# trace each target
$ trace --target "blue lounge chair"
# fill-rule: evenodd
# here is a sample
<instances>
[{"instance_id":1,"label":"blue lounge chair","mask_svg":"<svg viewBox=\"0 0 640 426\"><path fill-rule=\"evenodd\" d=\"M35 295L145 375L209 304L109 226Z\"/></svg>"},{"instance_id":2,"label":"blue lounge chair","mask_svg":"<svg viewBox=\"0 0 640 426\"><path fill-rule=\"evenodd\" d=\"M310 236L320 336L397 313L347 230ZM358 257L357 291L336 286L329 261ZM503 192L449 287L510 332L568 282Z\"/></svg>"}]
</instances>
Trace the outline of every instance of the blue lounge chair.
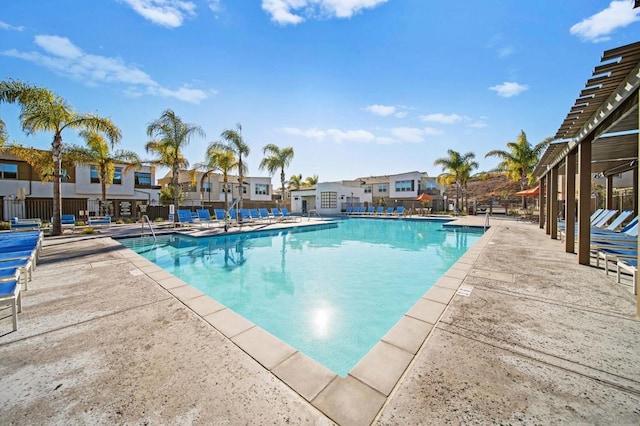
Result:
<instances>
[{"instance_id":1,"label":"blue lounge chair","mask_svg":"<svg viewBox=\"0 0 640 426\"><path fill-rule=\"evenodd\" d=\"M104 216L97 216L89 217L87 224L90 226L95 227L100 227L104 226L108 227L112 224L110 215L106 215Z\"/></svg>"},{"instance_id":2,"label":"blue lounge chair","mask_svg":"<svg viewBox=\"0 0 640 426\"><path fill-rule=\"evenodd\" d=\"M280 209L283 219L286 220L297 220L297 217L290 214L287 208L288 207L283 207Z\"/></svg>"},{"instance_id":3,"label":"blue lounge chair","mask_svg":"<svg viewBox=\"0 0 640 426\"><path fill-rule=\"evenodd\" d=\"M638 295L638 290L636 278L637 270L637 258L629 258L627 259L618 259L616 262L616 268L617 282L620 283L621 281L621 274L622 270L629 272L632 276L632 280L634 288L634 295Z\"/></svg>"},{"instance_id":4,"label":"blue lounge chair","mask_svg":"<svg viewBox=\"0 0 640 426\"><path fill-rule=\"evenodd\" d=\"M403 206L398 206L396 210L396 214L399 215L397 216L404 215L405 210Z\"/></svg>"},{"instance_id":5,"label":"blue lounge chair","mask_svg":"<svg viewBox=\"0 0 640 426\"><path fill-rule=\"evenodd\" d=\"M275 217L271 214L269 212L266 208L260 208L259 211L263 219L265 219L269 221L270 222L272 218L274 218Z\"/></svg>"},{"instance_id":6,"label":"blue lounge chair","mask_svg":"<svg viewBox=\"0 0 640 426\"><path fill-rule=\"evenodd\" d=\"M202 226L203 225L207 224L206 225L208 228L211 223L214 223L214 220L212 218L208 209L199 209L198 211L197 209L198 220Z\"/></svg>"},{"instance_id":7,"label":"blue lounge chair","mask_svg":"<svg viewBox=\"0 0 640 426\"><path fill-rule=\"evenodd\" d=\"M226 217L225 210L223 209L214 209L214 214L217 221L222 221L223 223L226 219L225 215Z\"/></svg>"},{"instance_id":8,"label":"blue lounge chair","mask_svg":"<svg viewBox=\"0 0 640 426\"><path fill-rule=\"evenodd\" d=\"M375 207L373 206L369 206L366 212L367 214L372 215L375 213Z\"/></svg>"},{"instance_id":9,"label":"blue lounge chair","mask_svg":"<svg viewBox=\"0 0 640 426\"><path fill-rule=\"evenodd\" d=\"M278 208L274 207L272 208L271 209L271 213L275 219L280 220L284 220L284 217Z\"/></svg>"},{"instance_id":10,"label":"blue lounge chair","mask_svg":"<svg viewBox=\"0 0 640 426\"><path fill-rule=\"evenodd\" d=\"M394 213L394 207L388 207L386 213L388 215L393 215Z\"/></svg>"},{"instance_id":11,"label":"blue lounge chair","mask_svg":"<svg viewBox=\"0 0 640 426\"><path fill-rule=\"evenodd\" d=\"M376 210L376 214L378 215L382 215L384 211L384 208L382 206L378 206Z\"/></svg>"},{"instance_id":12,"label":"blue lounge chair","mask_svg":"<svg viewBox=\"0 0 640 426\"><path fill-rule=\"evenodd\" d=\"M190 226L190 225L194 224L192 215L190 210L179 209L178 212L178 220L180 225Z\"/></svg>"},{"instance_id":13,"label":"blue lounge chair","mask_svg":"<svg viewBox=\"0 0 640 426\"><path fill-rule=\"evenodd\" d=\"M18 276L16 275L13 279L0 282L0 305L10 305L12 309L12 313L13 331L17 331L18 327L17 314L22 311L22 298Z\"/></svg>"},{"instance_id":14,"label":"blue lounge chair","mask_svg":"<svg viewBox=\"0 0 640 426\"><path fill-rule=\"evenodd\" d=\"M39 230L42 225L41 219L19 219L15 217L10 220L10 231L24 231Z\"/></svg>"},{"instance_id":15,"label":"blue lounge chair","mask_svg":"<svg viewBox=\"0 0 640 426\"><path fill-rule=\"evenodd\" d=\"M345 210L345 214L348 215L349 215L352 213L352 209L351 206L347 206Z\"/></svg>"}]
</instances>

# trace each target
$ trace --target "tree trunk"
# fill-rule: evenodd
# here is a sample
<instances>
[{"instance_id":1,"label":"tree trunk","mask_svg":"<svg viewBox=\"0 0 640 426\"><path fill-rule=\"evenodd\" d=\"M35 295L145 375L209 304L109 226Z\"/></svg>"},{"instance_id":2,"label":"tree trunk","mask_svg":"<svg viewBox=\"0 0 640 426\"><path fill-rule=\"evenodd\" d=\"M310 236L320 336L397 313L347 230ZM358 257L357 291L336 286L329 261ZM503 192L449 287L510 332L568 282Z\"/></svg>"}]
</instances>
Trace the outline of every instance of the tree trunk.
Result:
<instances>
[{"instance_id":1,"label":"tree trunk","mask_svg":"<svg viewBox=\"0 0 640 426\"><path fill-rule=\"evenodd\" d=\"M100 210L101 215L106 215L106 203L107 199L106 192L106 176L103 172L100 179L101 183L102 203Z\"/></svg>"},{"instance_id":2,"label":"tree trunk","mask_svg":"<svg viewBox=\"0 0 640 426\"><path fill-rule=\"evenodd\" d=\"M284 169L281 169L281 186L282 190L283 206L284 206L286 201L285 192L285 174Z\"/></svg>"},{"instance_id":3,"label":"tree trunk","mask_svg":"<svg viewBox=\"0 0 640 426\"><path fill-rule=\"evenodd\" d=\"M238 209L236 210L243 208L243 187L244 189L243 182L243 169L242 156L240 152L239 155L239 198ZM236 217L236 220L238 220L238 217ZM239 212L236 214L239 215Z\"/></svg>"},{"instance_id":4,"label":"tree trunk","mask_svg":"<svg viewBox=\"0 0 640 426\"><path fill-rule=\"evenodd\" d=\"M178 214L177 209L178 211L179 197L178 187L179 177L179 165L174 161L173 170L173 175L172 180L173 185L174 213L174 221L175 223L179 222Z\"/></svg>"},{"instance_id":5,"label":"tree trunk","mask_svg":"<svg viewBox=\"0 0 640 426\"><path fill-rule=\"evenodd\" d=\"M57 236L62 234L61 216L62 216L61 206L62 202L61 185L61 173L62 169L61 165L62 161L62 138L60 133L55 133L52 145L52 151L54 166L53 198L53 218L52 216L53 224L52 235Z\"/></svg>"}]
</instances>

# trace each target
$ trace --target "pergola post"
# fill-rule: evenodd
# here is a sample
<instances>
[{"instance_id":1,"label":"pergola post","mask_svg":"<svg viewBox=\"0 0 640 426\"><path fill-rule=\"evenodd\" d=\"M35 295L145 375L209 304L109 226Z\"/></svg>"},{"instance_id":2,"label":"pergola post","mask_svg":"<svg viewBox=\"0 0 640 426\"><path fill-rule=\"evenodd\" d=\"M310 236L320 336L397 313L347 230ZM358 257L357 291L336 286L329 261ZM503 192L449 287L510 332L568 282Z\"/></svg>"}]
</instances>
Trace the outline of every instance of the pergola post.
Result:
<instances>
[{"instance_id":1,"label":"pergola post","mask_svg":"<svg viewBox=\"0 0 640 426\"><path fill-rule=\"evenodd\" d=\"M547 172L546 177L546 206L546 214L545 233L550 236L551 230L551 222L553 219L551 210L552 200L551 201L552 195L551 182L552 180L550 172Z\"/></svg>"},{"instance_id":2,"label":"pergola post","mask_svg":"<svg viewBox=\"0 0 640 426\"><path fill-rule=\"evenodd\" d=\"M550 190L548 196L548 202L550 209L549 219L549 223L551 239L558 239L558 174L559 166L555 166L551 169L550 186Z\"/></svg>"},{"instance_id":3,"label":"pergola post","mask_svg":"<svg viewBox=\"0 0 640 426\"><path fill-rule=\"evenodd\" d=\"M568 153L565 164L565 251L568 253L575 253L575 231L576 217L575 213L576 209L575 193L576 185L576 151L574 149Z\"/></svg>"},{"instance_id":4,"label":"pergola post","mask_svg":"<svg viewBox=\"0 0 640 426\"><path fill-rule=\"evenodd\" d=\"M613 180L614 176L612 175L608 175L610 176L606 176L606 191L605 198L606 202L605 203L606 209L615 209L615 206L613 206Z\"/></svg>"},{"instance_id":5,"label":"pergola post","mask_svg":"<svg viewBox=\"0 0 640 426\"><path fill-rule=\"evenodd\" d=\"M579 180L578 213L578 264L590 265L590 242L591 188L591 174L592 146L591 141L584 141L578 144Z\"/></svg>"},{"instance_id":6,"label":"pergola post","mask_svg":"<svg viewBox=\"0 0 640 426\"><path fill-rule=\"evenodd\" d=\"M633 184L632 182L634 198L633 199L633 204L634 216L638 216L638 197L637 199L639 184L639 180L638 167L636 164L636 166L633 170Z\"/></svg>"},{"instance_id":7,"label":"pergola post","mask_svg":"<svg viewBox=\"0 0 640 426\"><path fill-rule=\"evenodd\" d=\"M539 207L539 229L543 229L545 225L545 208L546 210L545 197L546 175L541 177L539 184L539 193L538 197L539 197L538 203Z\"/></svg>"}]
</instances>

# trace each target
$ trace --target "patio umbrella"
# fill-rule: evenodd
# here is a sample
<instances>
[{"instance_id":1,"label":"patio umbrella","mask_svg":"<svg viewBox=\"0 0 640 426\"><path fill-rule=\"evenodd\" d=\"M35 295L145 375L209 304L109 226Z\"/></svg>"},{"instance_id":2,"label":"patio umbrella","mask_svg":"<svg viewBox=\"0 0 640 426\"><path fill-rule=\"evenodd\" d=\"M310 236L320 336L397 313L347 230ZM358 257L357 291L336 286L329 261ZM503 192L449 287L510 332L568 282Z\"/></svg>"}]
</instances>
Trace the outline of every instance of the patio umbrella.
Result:
<instances>
[{"instance_id":1,"label":"patio umbrella","mask_svg":"<svg viewBox=\"0 0 640 426\"><path fill-rule=\"evenodd\" d=\"M425 201L429 201L433 200L433 197L425 193L421 193L416 199L416 201L421 201L419 202Z\"/></svg>"},{"instance_id":2,"label":"patio umbrella","mask_svg":"<svg viewBox=\"0 0 640 426\"><path fill-rule=\"evenodd\" d=\"M527 189L517 192L513 195L518 196L530 197L539 195L540 190L540 186L535 186L537 187Z\"/></svg>"}]
</instances>

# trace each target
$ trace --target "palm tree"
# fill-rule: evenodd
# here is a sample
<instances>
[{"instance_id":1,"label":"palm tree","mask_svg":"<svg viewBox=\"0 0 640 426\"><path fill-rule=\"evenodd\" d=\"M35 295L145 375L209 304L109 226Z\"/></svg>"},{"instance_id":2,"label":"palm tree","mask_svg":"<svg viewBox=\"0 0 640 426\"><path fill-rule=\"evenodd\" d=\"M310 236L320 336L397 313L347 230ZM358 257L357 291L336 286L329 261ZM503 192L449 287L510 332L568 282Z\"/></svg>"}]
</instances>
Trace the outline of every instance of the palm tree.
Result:
<instances>
[{"instance_id":1,"label":"palm tree","mask_svg":"<svg viewBox=\"0 0 640 426\"><path fill-rule=\"evenodd\" d=\"M463 206L468 211L468 199L467 188L468 182L471 176L471 172L479 167L478 163L472 159L476 158L474 153L467 153L463 159L463 163L460 169L460 182L462 190ZM467 154L471 154L470 156Z\"/></svg>"},{"instance_id":2,"label":"palm tree","mask_svg":"<svg viewBox=\"0 0 640 426\"><path fill-rule=\"evenodd\" d=\"M494 170L502 172L510 179L515 182L519 182L521 190L527 189L529 185L533 180L532 172L539 160L540 155L553 139L552 137L548 137L541 142L532 147L528 141L525 132L522 130L516 142L507 142L508 151L502 150L493 150L487 153L484 157L495 156L502 160ZM522 198L522 207L526 209L526 197Z\"/></svg>"},{"instance_id":3,"label":"palm tree","mask_svg":"<svg viewBox=\"0 0 640 426\"><path fill-rule=\"evenodd\" d=\"M62 98L43 88L28 85L15 80L0 81L0 102L19 103L21 107L20 120L24 131L28 134L34 134L41 131L49 131L54 133L52 144L53 172L53 226L52 235L62 235L61 218L62 213L61 208L62 203L61 190L63 146L62 132L66 129L72 129L91 130L104 133L112 143L117 143L121 137L121 132L109 119L90 114L79 114Z\"/></svg>"},{"instance_id":4,"label":"palm tree","mask_svg":"<svg viewBox=\"0 0 640 426\"><path fill-rule=\"evenodd\" d=\"M302 179L302 174L297 174L299 175L294 175L290 176L289 181L289 188L299 189L303 184Z\"/></svg>"},{"instance_id":5,"label":"palm tree","mask_svg":"<svg viewBox=\"0 0 640 426\"><path fill-rule=\"evenodd\" d=\"M305 185L308 186L313 186L317 184L319 180L319 179L318 175L314 175L312 176L308 176L305 181Z\"/></svg>"},{"instance_id":6,"label":"palm tree","mask_svg":"<svg viewBox=\"0 0 640 426\"><path fill-rule=\"evenodd\" d=\"M285 184L286 183L285 176L285 168L289 166L294 156L294 151L292 147L280 148L274 144L268 144L263 147L263 154L267 155L260 163L259 168L262 170L266 169L272 176L278 171L280 171L282 205L285 206L286 199Z\"/></svg>"},{"instance_id":7,"label":"palm tree","mask_svg":"<svg viewBox=\"0 0 640 426\"><path fill-rule=\"evenodd\" d=\"M243 156L248 156L250 152L248 145L245 142L242 136L242 127L240 123L236 124L236 129L228 129L222 132L221 137L226 142L215 142L210 145L209 149L227 150L232 152L238 159L239 183L239 208L242 208L242 204L244 184L244 180L243 175L248 171L243 162Z\"/></svg>"},{"instance_id":8,"label":"palm tree","mask_svg":"<svg viewBox=\"0 0 640 426\"><path fill-rule=\"evenodd\" d=\"M102 135L94 131L88 130L82 130L79 135L86 141L87 147L73 147L69 152L77 164L90 165L96 165L98 172L98 176L101 186L101 195L102 203L101 207L104 208L107 200L107 187L113 183L116 163L128 163L122 172L125 174L134 168L139 168L142 163L139 157L135 152L127 150L118 150L112 153L110 150L114 144L109 144Z\"/></svg>"},{"instance_id":9,"label":"palm tree","mask_svg":"<svg viewBox=\"0 0 640 426\"><path fill-rule=\"evenodd\" d=\"M470 170L473 165L478 166L473 160L475 158L475 154L471 152L462 155L458 152L450 149L447 151L448 157L439 158L434 161L434 165L438 166L442 166L443 171L447 170L447 172L438 176L438 179L445 184L455 184L456 192L456 211L459 211L459 204L460 190L465 179L465 172L470 175ZM468 180L468 175L466 179Z\"/></svg>"},{"instance_id":10,"label":"palm tree","mask_svg":"<svg viewBox=\"0 0 640 426\"><path fill-rule=\"evenodd\" d=\"M222 150L218 148L220 142L214 142L209 145L206 154L206 159L204 163L199 163L194 166L194 171L199 169L205 171L201 179L200 186L202 187L204 180L209 173L218 171L222 174L223 180L224 199L225 205L225 211L227 211L229 207L228 200L228 193L229 183L228 179L229 173L235 170L239 170L240 165L235 156L234 153L229 150Z\"/></svg>"},{"instance_id":11,"label":"palm tree","mask_svg":"<svg viewBox=\"0 0 640 426\"><path fill-rule=\"evenodd\" d=\"M1 118L0 120L0 147L4 145L8 139L8 133L7 133L4 121Z\"/></svg>"},{"instance_id":12,"label":"palm tree","mask_svg":"<svg viewBox=\"0 0 640 426\"><path fill-rule=\"evenodd\" d=\"M187 168L189 164L187 160L182 153L182 149L189 143L192 136L198 136L205 137L205 133L200 126L183 122L171 109L166 109L159 118L148 125L147 130L147 136L153 139L145 144L145 151L158 155L157 159L151 161L152 164L162 166L169 167L172 171L173 202L176 209L179 207L179 174L180 168ZM176 213L173 220L178 221L178 216Z\"/></svg>"}]
</instances>

